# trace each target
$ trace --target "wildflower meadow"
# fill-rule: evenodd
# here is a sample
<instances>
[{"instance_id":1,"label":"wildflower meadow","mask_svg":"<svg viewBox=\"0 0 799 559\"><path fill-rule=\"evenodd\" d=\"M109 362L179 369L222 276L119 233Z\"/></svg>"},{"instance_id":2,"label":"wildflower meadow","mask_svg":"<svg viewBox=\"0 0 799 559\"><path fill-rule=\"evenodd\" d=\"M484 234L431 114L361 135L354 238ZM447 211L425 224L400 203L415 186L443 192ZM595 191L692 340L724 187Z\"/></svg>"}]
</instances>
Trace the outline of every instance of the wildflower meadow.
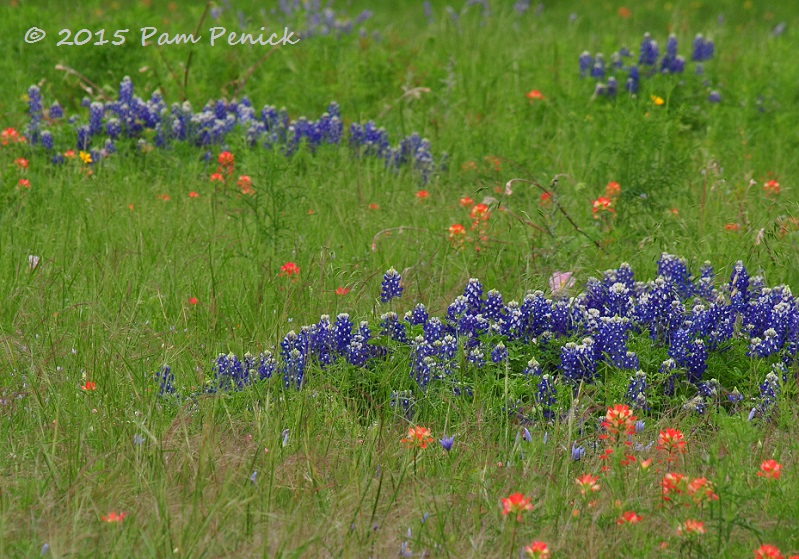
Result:
<instances>
[{"instance_id":1,"label":"wildflower meadow","mask_svg":"<svg viewBox=\"0 0 799 559\"><path fill-rule=\"evenodd\" d=\"M799 71L799 4L773 0L681 0L632 2L580 0L448 0L381 2L362 0L81 1L13 0L0 7L3 86L0 103L0 557L539 558L799 558L799 303Z\"/></svg>"}]
</instances>

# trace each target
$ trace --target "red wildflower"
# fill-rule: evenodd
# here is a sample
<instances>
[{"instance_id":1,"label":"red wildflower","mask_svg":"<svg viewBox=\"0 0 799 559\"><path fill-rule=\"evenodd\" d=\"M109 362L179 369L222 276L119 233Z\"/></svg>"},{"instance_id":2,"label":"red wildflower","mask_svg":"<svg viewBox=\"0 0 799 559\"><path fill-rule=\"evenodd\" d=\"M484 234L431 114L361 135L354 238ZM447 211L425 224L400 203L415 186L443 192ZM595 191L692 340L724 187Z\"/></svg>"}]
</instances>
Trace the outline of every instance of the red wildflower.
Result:
<instances>
[{"instance_id":1,"label":"red wildflower","mask_svg":"<svg viewBox=\"0 0 799 559\"><path fill-rule=\"evenodd\" d=\"M667 473L661 481L662 494L663 500L669 501L671 500L670 493L681 494L685 492L688 478L684 474L676 473Z\"/></svg>"},{"instance_id":2,"label":"red wildflower","mask_svg":"<svg viewBox=\"0 0 799 559\"><path fill-rule=\"evenodd\" d=\"M493 168L494 171L499 172L501 169L501 162L499 158L495 156L486 156L484 159L485 162L491 164Z\"/></svg>"},{"instance_id":3,"label":"red wildflower","mask_svg":"<svg viewBox=\"0 0 799 559\"><path fill-rule=\"evenodd\" d=\"M26 188L30 188L31 184L29 180L23 178L18 181L18 186L21 187Z\"/></svg>"},{"instance_id":4,"label":"red wildflower","mask_svg":"<svg viewBox=\"0 0 799 559\"><path fill-rule=\"evenodd\" d=\"M608 409L605 418L601 425L607 432L599 437L606 440L611 435L617 437L623 434L631 435L635 433L635 423L637 418L632 413L632 412L626 404L615 404Z\"/></svg>"},{"instance_id":5,"label":"red wildflower","mask_svg":"<svg viewBox=\"0 0 799 559\"><path fill-rule=\"evenodd\" d=\"M775 459L771 459L766 461L762 462L759 473L757 471L757 476L766 478L771 479L779 479L781 474L781 465Z\"/></svg>"},{"instance_id":6,"label":"red wildflower","mask_svg":"<svg viewBox=\"0 0 799 559\"><path fill-rule=\"evenodd\" d=\"M548 191L542 193L539 197L539 205L543 207L547 207L551 206L552 202L553 193Z\"/></svg>"},{"instance_id":7,"label":"red wildflower","mask_svg":"<svg viewBox=\"0 0 799 559\"><path fill-rule=\"evenodd\" d=\"M22 143L26 141L26 138L18 133L14 128L8 128L0 132L0 143L5 146L11 143Z\"/></svg>"},{"instance_id":8,"label":"red wildflower","mask_svg":"<svg viewBox=\"0 0 799 559\"><path fill-rule=\"evenodd\" d=\"M421 201L429 197L429 193L425 190L420 190L415 193L415 197Z\"/></svg>"},{"instance_id":9,"label":"red wildflower","mask_svg":"<svg viewBox=\"0 0 799 559\"><path fill-rule=\"evenodd\" d=\"M658 440L657 449L666 451L670 456L679 453L684 454L686 442L684 439L684 435L678 429L668 428L659 433Z\"/></svg>"},{"instance_id":10,"label":"red wildflower","mask_svg":"<svg viewBox=\"0 0 799 559\"><path fill-rule=\"evenodd\" d=\"M474 220L482 220L484 221L488 219L490 215L489 209L487 205L483 203L479 203L473 207L470 213L470 218Z\"/></svg>"},{"instance_id":11,"label":"red wildflower","mask_svg":"<svg viewBox=\"0 0 799 559\"><path fill-rule=\"evenodd\" d=\"M464 235L465 235L465 229L463 225L459 224L453 224L448 228L449 236L450 240L456 239Z\"/></svg>"},{"instance_id":12,"label":"red wildflower","mask_svg":"<svg viewBox=\"0 0 799 559\"><path fill-rule=\"evenodd\" d=\"M549 548L545 542L539 541L535 541L530 544L524 547L523 550L526 556L530 558L537 559L548 559L551 557Z\"/></svg>"},{"instance_id":13,"label":"red wildflower","mask_svg":"<svg viewBox=\"0 0 799 559\"><path fill-rule=\"evenodd\" d=\"M464 172L471 171L475 171L477 170L477 166L475 162L471 161L466 162L462 164L462 169Z\"/></svg>"},{"instance_id":14,"label":"red wildflower","mask_svg":"<svg viewBox=\"0 0 799 559\"><path fill-rule=\"evenodd\" d=\"M17 158L14 160L14 164L18 166L21 169L27 169L29 164L27 159L21 158Z\"/></svg>"},{"instance_id":15,"label":"red wildflower","mask_svg":"<svg viewBox=\"0 0 799 559\"><path fill-rule=\"evenodd\" d=\"M279 276L286 277L294 276L299 275L300 271L299 267L295 263L291 262L287 262L281 266Z\"/></svg>"},{"instance_id":16,"label":"red wildflower","mask_svg":"<svg viewBox=\"0 0 799 559\"><path fill-rule=\"evenodd\" d=\"M96 390L96 383L92 381L86 381L84 385L81 386L81 389L85 391L92 391Z\"/></svg>"},{"instance_id":17,"label":"red wildflower","mask_svg":"<svg viewBox=\"0 0 799 559\"><path fill-rule=\"evenodd\" d=\"M469 197L461 197L459 200L460 205L463 207L471 207L474 203L473 199Z\"/></svg>"},{"instance_id":18,"label":"red wildflower","mask_svg":"<svg viewBox=\"0 0 799 559\"><path fill-rule=\"evenodd\" d=\"M523 512L532 510L533 508L530 498L525 497L520 493L516 492L507 497L501 499L502 513L503 517L509 514L516 514L516 520L520 523Z\"/></svg>"},{"instance_id":19,"label":"red wildflower","mask_svg":"<svg viewBox=\"0 0 799 559\"><path fill-rule=\"evenodd\" d=\"M350 288L346 287L337 287L335 291L335 295L342 296L347 294L350 292Z\"/></svg>"},{"instance_id":20,"label":"red wildflower","mask_svg":"<svg viewBox=\"0 0 799 559\"><path fill-rule=\"evenodd\" d=\"M213 182L215 181L224 182L224 178L222 174L217 172L210 175L210 181Z\"/></svg>"},{"instance_id":21,"label":"red wildflower","mask_svg":"<svg viewBox=\"0 0 799 559\"><path fill-rule=\"evenodd\" d=\"M167 194L160 194L162 195L158 195L158 199L162 200L163 201L170 201L171 197Z\"/></svg>"},{"instance_id":22,"label":"red wildflower","mask_svg":"<svg viewBox=\"0 0 799 559\"><path fill-rule=\"evenodd\" d=\"M532 102L539 100L545 100L545 96L539 91L537 90L532 90L526 94L526 97Z\"/></svg>"},{"instance_id":23,"label":"red wildflower","mask_svg":"<svg viewBox=\"0 0 799 559\"><path fill-rule=\"evenodd\" d=\"M605 191L606 197L611 199L619 195L621 190L618 182L611 181L606 184Z\"/></svg>"},{"instance_id":24,"label":"red wildflower","mask_svg":"<svg viewBox=\"0 0 799 559\"><path fill-rule=\"evenodd\" d=\"M368 207L369 210L378 210L380 209L379 205L375 203L371 203Z\"/></svg>"},{"instance_id":25,"label":"red wildflower","mask_svg":"<svg viewBox=\"0 0 799 559\"><path fill-rule=\"evenodd\" d=\"M612 206L612 200L606 197L598 197L592 204L592 213L595 219L598 219L599 217L598 213L604 211L614 213L615 211Z\"/></svg>"},{"instance_id":26,"label":"red wildflower","mask_svg":"<svg viewBox=\"0 0 799 559\"><path fill-rule=\"evenodd\" d=\"M638 515L633 511L625 511L622 516L617 519L617 525L628 524L635 524L641 521L642 517Z\"/></svg>"},{"instance_id":27,"label":"red wildflower","mask_svg":"<svg viewBox=\"0 0 799 559\"><path fill-rule=\"evenodd\" d=\"M766 194L770 196L777 196L780 192L780 183L772 179L764 183L763 189Z\"/></svg>"},{"instance_id":28,"label":"red wildflower","mask_svg":"<svg viewBox=\"0 0 799 559\"><path fill-rule=\"evenodd\" d=\"M712 482L703 477L692 479L692 481L687 485L687 494L691 496L695 504L700 505L706 500L710 501L719 499L718 495L713 491L714 487Z\"/></svg>"},{"instance_id":29,"label":"red wildflower","mask_svg":"<svg viewBox=\"0 0 799 559\"><path fill-rule=\"evenodd\" d=\"M601 487L598 483L598 476L594 476L586 473L578 477L575 481L579 488L580 486L580 493L584 496L588 494L588 492L598 492Z\"/></svg>"},{"instance_id":30,"label":"red wildflower","mask_svg":"<svg viewBox=\"0 0 799 559\"><path fill-rule=\"evenodd\" d=\"M626 19L631 17L631 11L626 7L623 6L618 9L618 13L619 17Z\"/></svg>"},{"instance_id":31,"label":"red wildflower","mask_svg":"<svg viewBox=\"0 0 799 559\"><path fill-rule=\"evenodd\" d=\"M122 522L126 515L124 512L118 513L112 511L108 514L101 517L101 520L107 523L118 523Z\"/></svg>"},{"instance_id":32,"label":"red wildflower","mask_svg":"<svg viewBox=\"0 0 799 559\"><path fill-rule=\"evenodd\" d=\"M677 530L677 535L691 535L695 534L700 535L706 532L702 521L698 521L693 519L688 519L678 525Z\"/></svg>"},{"instance_id":33,"label":"red wildflower","mask_svg":"<svg viewBox=\"0 0 799 559\"><path fill-rule=\"evenodd\" d=\"M188 300L189 304L194 305L198 304L198 299L195 297L190 297Z\"/></svg>"},{"instance_id":34,"label":"red wildflower","mask_svg":"<svg viewBox=\"0 0 799 559\"><path fill-rule=\"evenodd\" d=\"M728 231L736 231L740 230L740 224L736 223L728 223L724 225L724 229Z\"/></svg>"},{"instance_id":35,"label":"red wildflower","mask_svg":"<svg viewBox=\"0 0 799 559\"><path fill-rule=\"evenodd\" d=\"M763 544L754 551L754 559L783 559L783 557L779 550L776 546L769 544Z\"/></svg>"},{"instance_id":36,"label":"red wildflower","mask_svg":"<svg viewBox=\"0 0 799 559\"><path fill-rule=\"evenodd\" d=\"M407 438L400 439L402 443L410 447L415 447L425 449L429 443L433 442L433 438L429 429L421 426L409 427Z\"/></svg>"},{"instance_id":37,"label":"red wildflower","mask_svg":"<svg viewBox=\"0 0 799 559\"><path fill-rule=\"evenodd\" d=\"M251 177L247 175L241 175L238 179L237 184L242 194L248 195L252 195L255 191L252 187Z\"/></svg>"},{"instance_id":38,"label":"red wildflower","mask_svg":"<svg viewBox=\"0 0 799 559\"><path fill-rule=\"evenodd\" d=\"M232 167L234 163L234 155L228 151L224 151L219 154L218 159L219 164L225 167Z\"/></svg>"},{"instance_id":39,"label":"red wildflower","mask_svg":"<svg viewBox=\"0 0 799 559\"><path fill-rule=\"evenodd\" d=\"M191 198L198 198L199 196L199 195L196 191L192 191L187 195Z\"/></svg>"}]
</instances>

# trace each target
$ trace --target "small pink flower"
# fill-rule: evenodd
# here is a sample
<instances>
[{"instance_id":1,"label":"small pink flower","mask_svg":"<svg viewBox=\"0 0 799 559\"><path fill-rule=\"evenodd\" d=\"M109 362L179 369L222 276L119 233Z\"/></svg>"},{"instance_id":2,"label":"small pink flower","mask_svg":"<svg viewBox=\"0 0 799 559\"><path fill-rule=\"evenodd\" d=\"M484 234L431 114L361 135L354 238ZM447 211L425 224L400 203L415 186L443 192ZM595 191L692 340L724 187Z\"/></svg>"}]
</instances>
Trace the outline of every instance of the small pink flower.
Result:
<instances>
[{"instance_id":1,"label":"small pink flower","mask_svg":"<svg viewBox=\"0 0 799 559\"><path fill-rule=\"evenodd\" d=\"M549 286L552 293L557 294L568 290L575 285L575 280L572 272L554 272L549 279Z\"/></svg>"}]
</instances>

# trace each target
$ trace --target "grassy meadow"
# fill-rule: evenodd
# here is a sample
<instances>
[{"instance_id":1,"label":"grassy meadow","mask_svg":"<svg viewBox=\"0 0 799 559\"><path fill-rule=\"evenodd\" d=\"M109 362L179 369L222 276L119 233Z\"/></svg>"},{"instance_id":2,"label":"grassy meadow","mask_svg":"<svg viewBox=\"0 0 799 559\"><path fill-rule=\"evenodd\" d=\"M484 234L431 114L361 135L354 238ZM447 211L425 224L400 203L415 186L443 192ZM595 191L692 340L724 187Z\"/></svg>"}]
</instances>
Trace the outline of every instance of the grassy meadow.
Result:
<instances>
[{"instance_id":1,"label":"grassy meadow","mask_svg":"<svg viewBox=\"0 0 799 559\"><path fill-rule=\"evenodd\" d=\"M0 73L0 423L0 557L552 557L655 557L786 558L799 556L799 301L790 291L799 288L799 5L765 0L471 2L334 0L327 9L312 1L126 2L16 0L0 5ZM210 44L210 27L257 34L296 30L295 45ZM162 33L202 35L196 44L157 44ZM47 32L38 43L22 40L33 26ZM113 45L114 32L125 29L125 44ZM144 47L143 27L159 29Z\"/></svg>"}]
</instances>

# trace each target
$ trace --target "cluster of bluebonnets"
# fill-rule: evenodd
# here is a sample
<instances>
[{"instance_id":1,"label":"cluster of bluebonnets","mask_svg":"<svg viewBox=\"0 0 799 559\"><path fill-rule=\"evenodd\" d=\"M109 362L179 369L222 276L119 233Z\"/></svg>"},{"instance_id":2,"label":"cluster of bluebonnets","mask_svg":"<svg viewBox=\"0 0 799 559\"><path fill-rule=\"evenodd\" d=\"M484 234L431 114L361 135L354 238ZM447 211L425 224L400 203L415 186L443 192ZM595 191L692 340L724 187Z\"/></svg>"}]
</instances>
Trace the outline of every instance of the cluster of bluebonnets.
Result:
<instances>
[{"instance_id":1,"label":"cluster of bluebonnets","mask_svg":"<svg viewBox=\"0 0 799 559\"><path fill-rule=\"evenodd\" d=\"M684 74L686 67L686 58L678 53L678 42L675 34L669 35L664 52L648 32L643 37L638 55L624 47L612 53L608 61L602 53L592 54L585 50L579 57L579 76L597 79L595 90L595 96L615 97L621 88L631 94L635 94L639 91L641 79L659 74ZM694 65L694 72L699 75L704 74L704 63L712 59L715 52L715 46L712 40L706 38L701 34L697 34L693 40L690 60ZM716 89L708 93L708 101L716 103L721 102L721 95Z\"/></svg>"},{"instance_id":2,"label":"cluster of bluebonnets","mask_svg":"<svg viewBox=\"0 0 799 559\"><path fill-rule=\"evenodd\" d=\"M220 354L213 365L214 376L206 391L239 390L254 382L279 377L285 388L299 390L308 382L308 374L335 374L342 367L370 368L391 355L406 355L414 390L399 386L390 401L406 415L414 409L414 393L421 394L437 382L457 396L473 394L469 380L480 374L521 377L529 389L528 402L512 406L519 419L558 418L558 389L575 392L607 373L630 375L625 398L633 408L648 411L653 400L680 395L685 409L703 414L709 406L743 407L744 395L707 374L709 355L745 346L748 357L761 360L770 369L751 398L750 419L771 414L790 370L799 365L799 301L785 285L768 288L760 276L751 277L739 260L727 281L718 286L712 265L705 263L695 278L684 259L664 253L658 263L658 277L648 282L637 281L629 264L605 272L602 278L590 278L581 293L572 297L557 293L548 298L542 291L528 292L521 301L506 301L498 290L485 291L479 280L470 279L461 295L450 304L444 316L431 316L423 304L417 304L402 317L392 310L384 313L375 328L366 321L355 323L347 313L321 317L318 322L287 333L279 345L278 356L269 351L242 357ZM643 371L637 354L629 348L631 335L668 355L655 370ZM383 277L381 303L391 305L402 293L401 276L393 267ZM162 394L174 393L172 374L167 367L158 374Z\"/></svg>"},{"instance_id":3,"label":"cluster of bluebonnets","mask_svg":"<svg viewBox=\"0 0 799 559\"><path fill-rule=\"evenodd\" d=\"M269 19L276 21L281 25L291 25L295 33L303 39L307 39L316 36L326 36L339 37L351 34L357 27L363 35L366 31L358 26L373 16L371 10L364 10L354 17L332 7L330 2L323 3L319 0L279 0L276 6L268 12L263 7L258 15L258 21ZM222 0L221 4L210 8L210 16L213 20L217 20L227 12L234 12L229 0ZM249 23L247 14L238 8L235 12L238 23L242 30L246 30ZM300 25L295 30L294 25Z\"/></svg>"},{"instance_id":4,"label":"cluster of bluebonnets","mask_svg":"<svg viewBox=\"0 0 799 559\"><path fill-rule=\"evenodd\" d=\"M65 118L64 110L57 102L44 109L41 92L35 84L28 89L29 121L27 134L31 144L52 152L51 160L56 164L65 163L64 155L56 149L56 135L70 142L69 148L88 152L94 165L117 151L117 143L121 141L134 142L140 151L149 147L168 148L179 141L205 149L217 146L224 147L238 134L242 135L247 145L278 150L288 156L303 146L312 151L324 145L340 145L345 139L356 155L372 156L382 159L388 168L411 167L426 184L431 176L445 165L446 154L440 155L438 163L434 159L429 141L414 132L392 147L388 133L371 121L351 124L349 131L345 132L338 104L332 101L325 113L315 120L304 118L290 119L287 110L266 105L258 112L246 96L238 101L217 100L208 103L198 112L194 112L189 102L168 105L156 90L147 101L135 95L132 81L126 76L120 85L117 99L106 103L85 98L81 104L90 111L86 122L75 116ZM210 159L211 151L204 151L204 156Z\"/></svg>"}]
</instances>

